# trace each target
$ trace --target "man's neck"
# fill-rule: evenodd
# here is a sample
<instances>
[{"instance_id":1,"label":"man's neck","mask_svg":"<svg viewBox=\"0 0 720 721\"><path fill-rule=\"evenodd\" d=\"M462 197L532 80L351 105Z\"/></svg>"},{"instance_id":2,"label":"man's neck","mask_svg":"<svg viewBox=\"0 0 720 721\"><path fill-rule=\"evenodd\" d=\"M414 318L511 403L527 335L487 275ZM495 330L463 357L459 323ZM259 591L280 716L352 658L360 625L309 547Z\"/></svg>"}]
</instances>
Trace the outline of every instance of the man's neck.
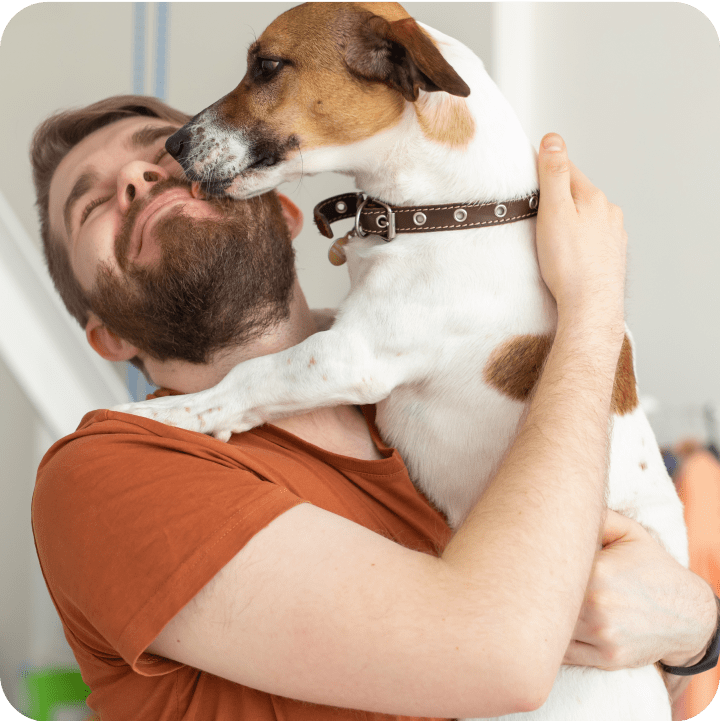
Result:
<instances>
[{"instance_id":1,"label":"man's neck","mask_svg":"<svg viewBox=\"0 0 720 721\"><path fill-rule=\"evenodd\" d=\"M318 330L315 320L307 305L304 295L296 281L291 303L289 319L271 329L260 338L247 345L239 346L219 355L208 364L193 364L182 361L170 361L159 363L151 359L143 358L149 373L156 385L182 393L193 393L215 386L238 364L252 358L279 352L300 343ZM350 405L317 409L304 414L274 421L274 425L314 445L337 454L369 460L382 458L371 437L366 422L359 409Z\"/></svg>"},{"instance_id":2,"label":"man's neck","mask_svg":"<svg viewBox=\"0 0 720 721\"><path fill-rule=\"evenodd\" d=\"M383 457L372 439L366 421L359 408L352 406L338 406L317 409L304 414L274 421L273 425L286 431L313 445L336 454L367 460L377 460Z\"/></svg>"},{"instance_id":3,"label":"man's neck","mask_svg":"<svg viewBox=\"0 0 720 721\"><path fill-rule=\"evenodd\" d=\"M253 358L276 353L298 344L318 330L301 288L296 281L290 305L288 319L272 327L259 338L218 353L209 363L195 364L184 361L167 361L159 362L144 355L142 359L152 380L156 385L182 393L193 393L215 386L238 364Z\"/></svg>"}]
</instances>

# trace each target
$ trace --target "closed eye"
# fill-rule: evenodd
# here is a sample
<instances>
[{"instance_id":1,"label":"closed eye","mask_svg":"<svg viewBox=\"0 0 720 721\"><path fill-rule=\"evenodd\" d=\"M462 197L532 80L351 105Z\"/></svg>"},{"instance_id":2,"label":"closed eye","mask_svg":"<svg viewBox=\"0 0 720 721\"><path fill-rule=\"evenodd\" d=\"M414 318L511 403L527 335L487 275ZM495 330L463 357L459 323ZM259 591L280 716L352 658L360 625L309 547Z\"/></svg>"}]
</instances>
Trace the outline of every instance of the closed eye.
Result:
<instances>
[{"instance_id":1,"label":"closed eye","mask_svg":"<svg viewBox=\"0 0 720 721\"><path fill-rule=\"evenodd\" d=\"M166 149L163 144L163 146L153 160L153 164L158 165L165 155L168 155L168 151Z\"/></svg>"},{"instance_id":2,"label":"closed eye","mask_svg":"<svg viewBox=\"0 0 720 721\"><path fill-rule=\"evenodd\" d=\"M114 197L114 194L91 200L86 206L80 218L80 226L82 226L92 211L101 204L106 202ZM154 165L158 165L160 161L169 153L163 145L157 154L153 157L152 162Z\"/></svg>"},{"instance_id":3,"label":"closed eye","mask_svg":"<svg viewBox=\"0 0 720 721\"><path fill-rule=\"evenodd\" d=\"M85 208L82 214L80 221L80 225L81 227L94 208L111 199L115 194L92 200Z\"/></svg>"}]
</instances>

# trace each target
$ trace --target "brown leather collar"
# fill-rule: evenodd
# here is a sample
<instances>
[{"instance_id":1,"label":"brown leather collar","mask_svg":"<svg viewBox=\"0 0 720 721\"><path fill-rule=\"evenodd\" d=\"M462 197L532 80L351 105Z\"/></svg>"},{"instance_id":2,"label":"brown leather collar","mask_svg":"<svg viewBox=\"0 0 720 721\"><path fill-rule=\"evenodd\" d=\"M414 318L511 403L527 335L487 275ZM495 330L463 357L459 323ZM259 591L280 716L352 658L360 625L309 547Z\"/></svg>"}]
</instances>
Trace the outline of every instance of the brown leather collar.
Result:
<instances>
[{"instance_id":1,"label":"brown leather collar","mask_svg":"<svg viewBox=\"0 0 720 721\"><path fill-rule=\"evenodd\" d=\"M537 215L539 194L535 193L523 199L479 204L451 204L407 207L399 206L390 206L360 192L337 195L314 206L314 220L321 233L328 238L333 238L330 223L355 216L356 220L355 232L361 236L368 234L378 235L388 242L400 233L412 233L473 228L510 223Z\"/></svg>"}]
</instances>

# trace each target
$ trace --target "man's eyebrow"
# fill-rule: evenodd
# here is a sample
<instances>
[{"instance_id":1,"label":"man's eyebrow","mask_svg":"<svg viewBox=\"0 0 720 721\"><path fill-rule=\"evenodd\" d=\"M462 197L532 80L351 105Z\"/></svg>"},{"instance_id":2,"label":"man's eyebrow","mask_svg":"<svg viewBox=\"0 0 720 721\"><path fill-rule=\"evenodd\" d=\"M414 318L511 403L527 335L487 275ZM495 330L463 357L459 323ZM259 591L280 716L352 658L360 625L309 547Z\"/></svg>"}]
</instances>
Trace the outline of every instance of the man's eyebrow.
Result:
<instances>
[{"instance_id":1,"label":"man's eyebrow","mask_svg":"<svg viewBox=\"0 0 720 721\"><path fill-rule=\"evenodd\" d=\"M66 232L69 239L71 232L71 220L74 207L78 200L89 191L92 186L96 183L98 177L95 171L91 170L82 174L76 181L64 204L63 215Z\"/></svg>"},{"instance_id":2,"label":"man's eyebrow","mask_svg":"<svg viewBox=\"0 0 720 721\"><path fill-rule=\"evenodd\" d=\"M131 149L140 149L148 147L155 143L159 138L174 134L179 128L179 126L173 125L158 126L148 125L133 133L127 146Z\"/></svg>"}]
</instances>

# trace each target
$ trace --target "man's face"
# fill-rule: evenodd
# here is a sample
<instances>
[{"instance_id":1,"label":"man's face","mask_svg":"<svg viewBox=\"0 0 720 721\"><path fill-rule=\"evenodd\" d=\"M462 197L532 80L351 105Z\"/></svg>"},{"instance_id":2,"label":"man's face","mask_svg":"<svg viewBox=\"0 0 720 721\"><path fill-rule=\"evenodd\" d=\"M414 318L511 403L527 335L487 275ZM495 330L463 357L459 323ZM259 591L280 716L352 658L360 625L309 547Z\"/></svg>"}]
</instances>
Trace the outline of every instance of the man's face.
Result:
<instances>
[{"instance_id":1,"label":"man's face","mask_svg":"<svg viewBox=\"0 0 720 721\"><path fill-rule=\"evenodd\" d=\"M110 124L91 134L71 150L58 166L51 183L49 205L51 225L56 235L65 239L68 245L71 265L85 292L92 291L99 263L115 266L115 239L132 204L142 199L158 180L170 177L183 178L182 171L174 159L164 151L164 141L173 131L173 126L155 118L133 117ZM159 259L158 246L152 233L153 223L174 207L184 204L184 212L208 216L209 208L198 198L194 198L188 185L155 215L137 237L135 246L129 249L133 261L141 265Z\"/></svg>"},{"instance_id":2,"label":"man's face","mask_svg":"<svg viewBox=\"0 0 720 721\"><path fill-rule=\"evenodd\" d=\"M187 183L177 162L163 150L165 139L177 129L160 119L136 117L119 120L91 134L71 150L58 167L51 183L49 205L51 228L67 245L72 269L91 300L92 308L110 330L159 360L173 359L206 362L210 353L230 344L241 343L285 315L294 278L293 255L289 234L274 196L265 196L249 201L234 201L227 198L205 199Z\"/></svg>"}]
</instances>

